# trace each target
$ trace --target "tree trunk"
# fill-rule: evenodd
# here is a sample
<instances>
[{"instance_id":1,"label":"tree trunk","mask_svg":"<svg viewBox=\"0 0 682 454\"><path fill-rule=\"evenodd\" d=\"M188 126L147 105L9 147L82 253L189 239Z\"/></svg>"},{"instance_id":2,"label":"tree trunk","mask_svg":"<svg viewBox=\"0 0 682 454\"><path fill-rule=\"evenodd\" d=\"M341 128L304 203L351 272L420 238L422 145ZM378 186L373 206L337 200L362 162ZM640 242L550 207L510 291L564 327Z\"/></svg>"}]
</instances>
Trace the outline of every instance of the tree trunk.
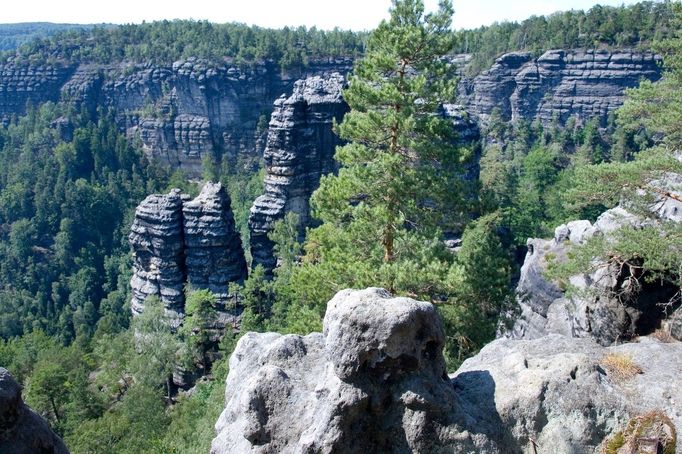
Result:
<instances>
[{"instance_id":1,"label":"tree trunk","mask_svg":"<svg viewBox=\"0 0 682 454\"><path fill-rule=\"evenodd\" d=\"M383 247L384 245L384 263L389 263L393 261L394 255L394 242L395 230L393 224L393 220L392 218L384 230Z\"/></svg>"}]
</instances>

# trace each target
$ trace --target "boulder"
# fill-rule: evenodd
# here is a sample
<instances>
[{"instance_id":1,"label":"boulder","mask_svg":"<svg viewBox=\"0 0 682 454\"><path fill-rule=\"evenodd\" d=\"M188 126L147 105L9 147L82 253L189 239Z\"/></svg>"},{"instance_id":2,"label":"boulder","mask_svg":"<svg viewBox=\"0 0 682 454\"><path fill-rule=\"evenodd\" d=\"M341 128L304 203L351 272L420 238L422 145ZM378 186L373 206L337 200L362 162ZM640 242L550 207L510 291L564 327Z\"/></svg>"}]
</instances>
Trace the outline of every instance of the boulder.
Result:
<instances>
[{"instance_id":1,"label":"boulder","mask_svg":"<svg viewBox=\"0 0 682 454\"><path fill-rule=\"evenodd\" d=\"M69 454L68 450L62 441L50 428L45 420L24 404L21 395L21 387L6 369L0 367L0 452L4 454L34 454L38 453L53 454Z\"/></svg>"},{"instance_id":2,"label":"boulder","mask_svg":"<svg viewBox=\"0 0 682 454\"><path fill-rule=\"evenodd\" d=\"M604 347L589 338L576 339L554 334L533 340L497 339L467 361L449 378L442 355L444 333L437 311L431 304L406 298L393 298L384 289L342 290L329 302L322 332L304 336L248 333L241 338L230 360L230 371L226 381L226 405L216 425L217 436L212 443L211 453L345 453L368 452L405 453L596 453L624 433L634 444L671 448L675 427L682 428L682 403L677 396L682 382L682 342L665 343L653 338L641 338L635 343ZM662 430L647 430L646 435L636 436L627 427L654 414L666 423Z\"/></svg>"},{"instance_id":3,"label":"boulder","mask_svg":"<svg viewBox=\"0 0 682 454\"><path fill-rule=\"evenodd\" d=\"M247 333L239 342L230 360L230 371L226 383L226 406L216 426L218 434L212 444L212 454L257 452L264 453L301 452L341 453L364 452L433 452L441 445L441 440L450 436L451 410L455 404L455 392L445 372L445 364L442 354L444 334L435 306L405 298L393 298L383 289L368 289L361 291L341 291L330 301L324 323L324 332L306 336Z\"/></svg>"}]
</instances>

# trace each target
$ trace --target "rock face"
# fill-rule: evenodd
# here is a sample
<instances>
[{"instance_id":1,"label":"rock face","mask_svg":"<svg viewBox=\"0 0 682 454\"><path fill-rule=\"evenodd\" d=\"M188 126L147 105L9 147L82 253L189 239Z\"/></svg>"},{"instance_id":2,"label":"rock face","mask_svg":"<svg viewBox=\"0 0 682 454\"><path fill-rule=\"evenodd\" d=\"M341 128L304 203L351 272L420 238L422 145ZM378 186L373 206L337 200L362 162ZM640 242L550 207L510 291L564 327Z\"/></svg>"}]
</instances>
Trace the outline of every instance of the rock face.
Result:
<instances>
[{"instance_id":1,"label":"rock face","mask_svg":"<svg viewBox=\"0 0 682 454\"><path fill-rule=\"evenodd\" d=\"M213 440L211 453L218 454L255 452L266 453L297 452L343 453L360 452L432 452L447 431L450 418L449 409L454 407L455 394L446 374L442 353L444 334L436 309L430 304L403 298L393 298L381 289L369 289L364 291L342 291L330 302L324 322L324 333L305 336L249 333L240 340L231 358L226 390L226 408L216 426L218 436Z\"/></svg>"},{"instance_id":2,"label":"rock face","mask_svg":"<svg viewBox=\"0 0 682 454\"><path fill-rule=\"evenodd\" d=\"M63 65L37 65L19 66L9 62L0 65L0 120L3 125L7 125L12 115L22 115L26 112L27 103L31 103L34 107L46 101L59 101L60 89L66 82L74 71L74 67Z\"/></svg>"},{"instance_id":3,"label":"rock face","mask_svg":"<svg viewBox=\"0 0 682 454\"><path fill-rule=\"evenodd\" d=\"M572 339L558 335L551 335L537 340L525 341L498 339L484 348L477 356L467 360L454 375L453 382L459 405L471 422L467 427L472 434L482 434L495 444L476 452L525 453L599 453L604 440L623 430L631 418L655 410L663 411L679 430L682 426L682 402L678 399L682 364L679 360L682 349L682 343L665 344L650 338L642 338L639 342L603 348L590 339ZM630 378L618 378L618 371L610 369L604 365L609 357L623 359L641 372ZM676 453L682 452L682 441L678 436ZM653 450L636 452L664 452L654 446Z\"/></svg>"},{"instance_id":4,"label":"rock face","mask_svg":"<svg viewBox=\"0 0 682 454\"><path fill-rule=\"evenodd\" d=\"M149 157L173 168L181 168L191 177L200 177L202 157L209 156L219 161L224 157L233 160L238 156L260 157L264 151L266 130L262 127L272 110L273 102L284 93L291 93L296 80L317 76L334 79L334 73L347 74L352 70L353 60L329 58L312 61L307 67L284 71L272 62L263 62L246 69L225 61L211 61L189 58L169 65L135 64L99 65L95 64L20 66L10 62L0 65L0 117L5 125L12 116L24 114L27 101L35 105L48 101L65 101L96 114L98 106L115 110L120 128L131 137L139 136L145 151ZM624 89L638 84L641 79L657 80L661 75L658 55L627 50L609 52L598 50L552 50L534 61L528 53L510 53L499 58L491 69L472 79L463 78L459 92L467 111L486 121L495 108L499 108L503 119L550 122L556 117L563 122L573 115L582 120L597 117L605 120L608 114L622 104Z\"/></svg>"},{"instance_id":5,"label":"rock face","mask_svg":"<svg viewBox=\"0 0 682 454\"><path fill-rule=\"evenodd\" d=\"M613 51L599 50L550 50L534 61L529 53L516 52L504 55L497 60L491 69L474 78L461 84L460 91L466 100L467 109L485 121L489 119L494 109L499 109L503 120L538 120L545 124L551 123L555 117L562 123L575 115L580 121L596 117L605 122L609 113L622 105L626 88L637 86L641 79L658 80L661 76L660 57L652 53L642 53L630 50Z\"/></svg>"},{"instance_id":6,"label":"rock face","mask_svg":"<svg viewBox=\"0 0 682 454\"><path fill-rule=\"evenodd\" d=\"M240 237L236 230L229 197L221 184L210 183L205 184L199 196L193 200L185 202L183 207L184 227L185 263L188 284L193 288L210 290L216 296L219 313L223 315L220 319L219 326L224 327L228 321L224 317L229 316L227 307L228 301L228 285L233 282L242 283L247 276L247 267Z\"/></svg>"},{"instance_id":7,"label":"rock face","mask_svg":"<svg viewBox=\"0 0 682 454\"><path fill-rule=\"evenodd\" d=\"M594 224L586 220L574 221L556 228L554 238L549 240L539 239L528 239L528 249L517 288L517 300L521 314L507 336L518 339L534 339L550 333L556 333L571 337L591 337L604 346L640 335L647 335L662 326L677 338L682 340L682 314L679 299L673 297L680 291L676 286L647 281L644 276L634 274L630 269L602 259L596 259L590 271L570 277L570 284L579 291L568 293L544 276L550 262L563 262L571 248L583 244L592 237L603 235L607 240L614 231L621 228L638 229L648 225L655 225L659 220L677 222L682 222L682 203L670 197L661 197L650 206L656 216L647 219L635 215L619 206L602 214ZM653 183L678 196L682 195L682 175L668 174L661 182ZM671 306L664 306L670 300L677 301ZM633 286L635 277L640 284Z\"/></svg>"},{"instance_id":8,"label":"rock face","mask_svg":"<svg viewBox=\"0 0 682 454\"><path fill-rule=\"evenodd\" d=\"M446 374L442 355L444 332L434 306L406 298L392 298L382 289L369 289L360 291L342 290L329 302L323 332L306 336L247 333L239 342L231 358L226 385L226 407L216 425L217 437L213 440L211 453L345 453L366 452L421 453L444 452L512 453L533 452L533 442L541 447L537 452L575 453L598 452L602 443L635 416L654 409L666 414L677 427L682 427L682 403L677 398L682 375L682 343L664 344L646 337L639 342L605 348L590 339L572 339L557 335L530 341L500 339L485 347L477 356L466 361L450 379ZM606 364L609 356L627 358L635 369L635 376L624 378Z\"/></svg>"},{"instance_id":9,"label":"rock face","mask_svg":"<svg viewBox=\"0 0 682 454\"><path fill-rule=\"evenodd\" d=\"M24 404L21 395L21 387L5 368L0 367L0 451L4 454L33 454L37 453L56 454L69 454L68 450L62 441L50 428L46 421Z\"/></svg>"},{"instance_id":10,"label":"rock face","mask_svg":"<svg viewBox=\"0 0 682 454\"><path fill-rule=\"evenodd\" d=\"M276 265L272 250L273 244L267 237L274 223L290 211L298 215L300 224L300 234L303 235L305 227L310 225L309 200L311 195L318 186L322 175L335 171L336 165L333 158L336 146L341 142L331 129L335 120L340 122L348 108L342 98L342 91L345 84L344 77L338 73L326 78L312 77L296 82L293 94L289 97L282 96L276 101L269 127L266 148L264 154L266 170L264 194L258 197L251 208L249 223L253 266L262 265L267 270L272 270Z\"/></svg>"},{"instance_id":11,"label":"rock face","mask_svg":"<svg viewBox=\"0 0 682 454\"><path fill-rule=\"evenodd\" d=\"M159 297L167 310L178 323L182 316L184 306L185 258L183 234L183 218L182 214L183 198L178 189L166 195L153 194L149 196L137 207L129 238L133 253L133 276L131 280L132 298L131 307L134 314L140 314L144 309L145 300L151 296Z\"/></svg>"},{"instance_id":12,"label":"rock face","mask_svg":"<svg viewBox=\"0 0 682 454\"><path fill-rule=\"evenodd\" d=\"M208 289L216 295L218 301L219 327L224 327L228 316L226 307L227 289L230 282L241 282L246 278L247 270L240 238L235 228L229 197L220 183L205 183L199 196L193 200L176 189L165 195L150 195L137 208L129 239L133 252L133 276L131 280L133 315L143 312L146 298L157 295L179 326L184 314L184 288L187 283L196 289Z\"/></svg>"},{"instance_id":13,"label":"rock face","mask_svg":"<svg viewBox=\"0 0 682 454\"><path fill-rule=\"evenodd\" d=\"M188 58L169 65L123 63L110 65L84 63L79 65L67 64L32 66L20 66L10 62L0 65L0 120L6 125L13 115L23 115L28 101L36 106L47 101L63 101L96 115L98 107L114 110L120 128L132 138L139 134L144 151L149 157L173 168L181 168L191 177L200 177L202 157L209 155L219 162L224 155L233 161L238 156L247 156L255 159L262 156L265 130L258 126L269 117L273 102L283 93L290 93L295 81L310 75L328 76L335 72L346 74L352 69L353 59L333 58L313 60L305 67L283 72L276 63L267 61L245 68L223 60L215 61Z\"/></svg>"}]
</instances>

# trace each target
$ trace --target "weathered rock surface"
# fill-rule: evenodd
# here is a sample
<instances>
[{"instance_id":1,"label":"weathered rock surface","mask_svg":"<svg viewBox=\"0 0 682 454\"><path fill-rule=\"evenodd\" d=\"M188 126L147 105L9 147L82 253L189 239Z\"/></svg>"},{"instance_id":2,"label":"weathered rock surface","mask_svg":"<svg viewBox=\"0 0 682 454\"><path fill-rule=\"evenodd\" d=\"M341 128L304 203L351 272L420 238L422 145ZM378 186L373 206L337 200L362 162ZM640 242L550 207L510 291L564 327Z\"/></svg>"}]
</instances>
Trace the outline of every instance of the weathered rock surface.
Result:
<instances>
[{"instance_id":1,"label":"weathered rock surface","mask_svg":"<svg viewBox=\"0 0 682 454\"><path fill-rule=\"evenodd\" d=\"M66 82L74 71L74 67L63 65L16 65L11 62L0 64L0 120L3 125L7 124L13 115L19 116L25 113L28 102L35 107L44 102L49 101L59 101L60 89Z\"/></svg>"},{"instance_id":2,"label":"weathered rock surface","mask_svg":"<svg viewBox=\"0 0 682 454\"><path fill-rule=\"evenodd\" d=\"M266 61L249 68L243 68L225 61L211 61L189 58L169 65L139 64L98 65L94 64L42 66L18 66L10 62L0 66L0 117L6 125L12 115L23 115L27 101L37 105L43 102L63 100L95 114L99 105L116 111L119 127L133 137L139 134L144 149L149 157L173 168L182 168L191 177L200 177L202 157L208 155L219 161L225 156L234 162L237 156L260 157L264 152L266 131L261 126L272 110L273 102L284 93L291 93L297 79L316 76L334 79L334 73L349 74L354 60L329 58L312 61L307 67L284 71L276 64ZM486 121L495 108L499 108L504 120L523 119L550 122L556 117L563 121L574 115L583 120L594 117L604 118L623 103L623 89L637 85L642 78L653 80L660 78L659 56L631 51L553 50L534 61L527 53L513 53L502 56L490 70L472 79L464 78L460 86L461 100L467 111Z\"/></svg>"},{"instance_id":3,"label":"weathered rock surface","mask_svg":"<svg viewBox=\"0 0 682 454\"><path fill-rule=\"evenodd\" d=\"M240 238L235 228L229 197L220 183L207 182L199 195L193 201L176 189L165 195L150 195L138 206L129 239L133 252L133 276L131 280L133 315L143 312L146 298L156 296L160 298L166 309L179 324L183 318L185 301L184 288L187 283L194 289L208 289L217 296L217 328L224 328L227 322L237 315L226 308L229 282L243 282L248 273Z\"/></svg>"},{"instance_id":4,"label":"weathered rock surface","mask_svg":"<svg viewBox=\"0 0 682 454\"><path fill-rule=\"evenodd\" d=\"M0 451L4 454L69 454L68 450L62 441L50 428L47 422L22 402L21 387L5 368L0 367Z\"/></svg>"},{"instance_id":5,"label":"weathered rock surface","mask_svg":"<svg viewBox=\"0 0 682 454\"><path fill-rule=\"evenodd\" d=\"M340 121L348 108L342 98L342 92L345 82L343 75L337 73L328 77L312 77L296 82L293 94L289 97L282 96L275 103L275 108L270 121L266 148L264 154L266 173L264 185L264 194L258 197L251 208L249 223L253 266L262 265L267 270L272 270L276 265L272 250L273 244L267 236L276 221L283 218L290 211L298 215L301 235L310 224L309 201L311 195L318 187L321 176L335 171L336 165L333 158L336 146L341 142L332 130L333 120Z\"/></svg>"},{"instance_id":6,"label":"weathered rock surface","mask_svg":"<svg viewBox=\"0 0 682 454\"><path fill-rule=\"evenodd\" d=\"M644 276L633 274L629 268L597 258L592 268L586 272L570 277L570 284L578 290L569 293L544 276L550 262L563 263L572 247L580 245L596 235L604 235L607 239L616 230L622 228L639 229L646 225L655 225L659 220L678 222L682 221L682 202L669 197L661 197L649 207L656 216L652 218L645 218L635 215L620 206L603 213L594 224L586 220L574 221L556 228L554 238L548 240L540 239L528 239L528 249L517 288L517 301L521 312L508 336L517 339L532 339L541 337L549 333L556 333L571 337L591 337L604 346L640 335L647 335L662 326L678 339L682 339L682 316L679 299L672 298L679 292L679 288L657 282L647 282ZM682 195L682 175L668 174L661 183L652 182L673 194ZM665 306L671 299L675 304Z\"/></svg>"},{"instance_id":7,"label":"weathered rock surface","mask_svg":"<svg viewBox=\"0 0 682 454\"><path fill-rule=\"evenodd\" d=\"M154 194L149 196L137 207L129 238L133 253L133 276L131 280L132 299L131 306L134 315L143 312L146 299L151 296L159 297L170 315L179 323L184 311L185 257L183 234L183 197L178 189L166 195Z\"/></svg>"},{"instance_id":8,"label":"weathered rock surface","mask_svg":"<svg viewBox=\"0 0 682 454\"><path fill-rule=\"evenodd\" d=\"M233 282L242 283L247 276L247 267L240 237L236 230L229 197L221 183L205 183L200 195L193 200L185 202L183 208L184 226L185 262L188 284L194 289L208 289L217 297L218 328L224 328L229 318L236 317L236 313L230 314L228 307L228 285Z\"/></svg>"},{"instance_id":9,"label":"weathered rock surface","mask_svg":"<svg viewBox=\"0 0 682 454\"><path fill-rule=\"evenodd\" d=\"M166 65L121 63L114 65L99 64L20 66L10 62L0 65L0 119L5 125L13 115L23 115L28 101L35 106L46 101L66 101L79 109L84 108L94 115L98 107L114 109L121 129L133 137L139 133L143 148L147 155L173 168L183 168L190 177L201 176L201 158L211 154L218 162L225 154L231 159L244 155L256 158L262 156L265 131L259 130L257 125L269 116L274 101L283 93L290 93L295 81L310 75L328 76L335 72L346 74L352 69L353 60L348 58L330 58L311 61L306 67L283 72L275 62L266 61L247 68L234 65L227 61L212 61L190 58Z\"/></svg>"},{"instance_id":10,"label":"weathered rock surface","mask_svg":"<svg viewBox=\"0 0 682 454\"><path fill-rule=\"evenodd\" d=\"M226 384L226 408L216 426L218 436L214 439L211 452L215 454L256 452L269 453L303 452L338 453L363 452L432 452L449 433L450 409L454 408L455 394L446 374L442 353L444 334L436 309L430 304L403 298L393 298L381 289L369 289L362 291L341 291L329 304L324 323L324 333L305 336L249 333L240 340L230 361L230 372Z\"/></svg>"},{"instance_id":11,"label":"weathered rock surface","mask_svg":"<svg viewBox=\"0 0 682 454\"><path fill-rule=\"evenodd\" d=\"M590 339L573 339L558 335L551 335L539 339L527 341L499 339L486 346L478 355L465 361L453 377L453 384L462 412L467 415L467 428L471 434L481 434L493 442L479 452L522 453L600 453L602 441L624 428L631 418L653 410L662 410L680 430L682 426L682 402L679 398L679 388L682 384L682 363L679 359L682 352L682 342L665 344L651 338L643 338L638 342L603 348ZM603 365L608 354L623 358L642 371L631 378L618 378L616 372ZM678 436L676 453L682 452L682 441Z\"/></svg>"},{"instance_id":12,"label":"weathered rock surface","mask_svg":"<svg viewBox=\"0 0 682 454\"><path fill-rule=\"evenodd\" d=\"M501 56L490 69L471 80L465 80L460 87L460 92L467 99L465 103L469 111L477 115L484 121L488 120L494 109L499 109L503 120L538 120L545 124L551 123L556 117L561 123L576 115L581 121L595 117L605 121L610 113L623 104L625 88L636 87L642 79L657 80L661 77L660 57L652 53L642 53L630 50L611 51L601 50L550 50L534 61L529 53L516 52Z\"/></svg>"},{"instance_id":13,"label":"weathered rock surface","mask_svg":"<svg viewBox=\"0 0 682 454\"><path fill-rule=\"evenodd\" d=\"M666 344L644 337L640 342L604 348L590 339L573 339L556 334L531 341L499 339L484 348L477 356L466 361L450 379L446 374L442 353L444 332L434 306L406 298L393 298L380 288L358 291L342 290L329 302L323 332L304 336L248 333L240 340L230 360L230 372L226 381L226 407L216 425L217 437L212 441L212 454L239 452L278 453L347 453L364 452L423 453L442 452L465 453L512 453L533 452L533 442L538 444L537 452L576 453L598 452L603 441L626 425L630 418L653 409L663 411L678 427L682 427L682 406L677 390L682 383L682 342ZM624 380L604 364L607 354L627 358L640 373Z\"/></svg>"}]
</instances>

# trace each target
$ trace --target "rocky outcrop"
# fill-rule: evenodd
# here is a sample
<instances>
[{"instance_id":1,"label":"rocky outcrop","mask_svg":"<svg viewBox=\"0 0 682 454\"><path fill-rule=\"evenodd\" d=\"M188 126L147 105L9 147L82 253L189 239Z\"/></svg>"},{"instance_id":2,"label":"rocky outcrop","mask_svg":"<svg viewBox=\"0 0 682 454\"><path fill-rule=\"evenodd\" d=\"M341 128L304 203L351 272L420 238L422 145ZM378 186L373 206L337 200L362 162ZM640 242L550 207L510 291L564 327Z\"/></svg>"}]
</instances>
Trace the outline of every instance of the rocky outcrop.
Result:
<instances>
[{"instance_id":1,"label":"rocky outcrop","mask_svg":"<svg viewBox=\"0 0 682 454\"><path fill-rule=\"evenodd\" d=\"M314 225L310 215L309 198L318 187L321 176L336 171L337 165L334 159L335 147L341 143L332 130L333 121L340 122L348 109L342 97L345 81L341 73L327 77L313 77L296 82L293 95L288 98L282 96L276 101L269 127L266 148L264 154L266 173L264 184L264 194L258 197L251 208L249 222L253 267L262 265L268 273L276 267L276 260L273 253L273 243L268 237L276 221L284 218L287 212L296 213L299 221L299 240L303 239L305 228ZM466 144L475 144L480 137L480 131L477 124L460 105L448 104L441 107L441 114L451 121L459 141ZM479 170L480 147L474 146L471 158L466 164L463 176L466 180L477 181Z\"/></svg>"},{"instance_id":2,"label":"rocky outcrop","mask_svg":"<svg viewBox=\"0 0 682 454\"><path fill-rule=\"evenodd\" d=\"M455 401L455 394L446 374L442 353L444 332L435 308L430 304L403 298L393 298L380 288L362 291L342 291L330 302L324 322L324 332L305 336L249 333L240 340L230 360L230 371L226 384L226 407L216 426L218 436L213 440L211 453L217 454L257 452L264 453L297 452L343 453L360 452L432 452L451 434L448 430Z\"/></svg>"},{"instance_id":3,"label":"rocky outcrop","mask_svg":"<svg viewBox=\"0 0 682 454\"><path fill-rule=\"evenodd\" d=\"M5 368L0 367L0 451L4 454L33 454L37 453L54 454L69 454L68 450L62 441L50 428L47 422L22 402L21 387Z\"/></svg>"},{"instance_id":4,"label":"rocky outcrop","mask_svg":"<svg viewBox=\"0 0 682 454\"><path fill-rule=\"evenodd\" d=\"M659 222L682 222L682 202L672 197L660 196L650 207L654 217L637 216L622 207L617 207L602 214L594 224L586 220L574 221L556 228L554 239L528 239L528 248L516 292L520 314L507 336L518 339L532 339L555 333L571 337L591 337L601 344L606 345L648 334L661 327L682 340L682 312L679 308L679 287L649 279L639 271L602 258L596 258L591 269L570 277L571 293L545 276L550 263L563 263L573 247L579 246L596 236L604 236L607 240L618 228L639 229L645 226L654 226ZM661 182L651 182L679 198L682 194L682 175L669 174Z\"/></svg>"},{"instance_id":5,"label":"rocky outcrop","mask_svg":"<svg viewBox=\"0 0 682 454\"><path fill-rule=\"evenodd\" d=\"M167 311L179 326L183 318L185 301L184 288L188 284L195 289L208 289L217 296L217 328L224 328L227 322L238 315L226 309L229 282L243 282L247 273L246 264L240 238L235 228L229 197L220 183L205 183L199 196L192 200L177 189L166 195L150 195L137 208L129 239L133 252L133 276L131 280L133 314L140 314L144 309L145 300L151 296L159 297Z\"/></svg>"},{"instance_id":6,"label":"rocky outcrop","mask_svg":"<svg viewBox=\"0 0 682 454\"><path fill-rule=\"evenodd\" d=\"M228 322L238 315L235 308L228 309L228 287L231 282L243 283L247 276L247 267L240 237L236 230L229 196L220 183L205 183L200 194L193 200L185 202L183 208L184 225L185 267L187 274L187 282L191 288L209 290L216 296L218 317L217 327L224 328Z\"/></svg>"},{"instance_id":7,"label":"rocky outcrop","mask_svg":"<svg viewBox=\"0 0 682 454\"><path fill-rule=\"evenodd\" d=\"M678 359L682 353L682 343L662 343L652 338L643 338L638 342L609 347L600 346L590 339L572 339L558 335L551 335L536 340L526 341L499 339L486 346L478 355L465 361L453 377L453 385L462 412L467 415L469 432L486 438L490 443L488 448L475 452L526 453L570 453L574 454L603 452L602 447L627 426L628 421L653 411L666 415L677 428L679 434L682 427L682 402L678 400L682 363ZM647 449L617 452L664 452L657 439L641 440L642 444L654 444ZM678 436L677 441L677 453L682 452L682 441ZM612 367L613 363L622 364L623 370Z\"/></svg>"},{"instance_id":8,"label":"rocky outcrop","mask_svg":"<svg viewBox=\"0 0 682 454\"><path fill-rule=\"evenodd\" d=\"M143 312L146 299L152 296L159 297L168 313L179 325L184 309L185 257L183 234L183 198L179 190L174 190L166 195L153 194L147 197L137 208L129 237L129 241L133 252L133 275L131 281L132 298L131 308L134 315Z\"/></svg>"},{"instance_id":9,"label":"rocky outcrop","mask_svg":"<svg viewBox=\"0 0 682 454\"><path fill-rule=\"evenodd\" d=\"M60 89L66 82L74 71L74 67L66 65L18 65L11 62L0 64L0 120L3 125L7 125L13 115L19 116L25 113L28 103L36 107L42 103L49 101L59 101Z\"/></svg>"},{"instance_id":10,"label":"rocky outcrop","mask_svg":"<svg viewBox=\"0 0 682 454\"><path fill-rule=\"evenodd\" d=\"M382 289L339 292L328 305L323 332L306 336L247 333L239 342L230 360L230 372L226 381L226 406L216 425L217 437L212 441L212 454L239 452L353 453L357 452L418 453L444 452L515 453L536 452L577 453L598 452L605 441L624 427L631 418L653 410L668 416L675 425L682 428L682 403L675 397L682 382L682 363L676 360L682 352L682 343L665 344L648 337L636 343L604 348L590 339L572 339L557 335L530 341L500 339L485 347L477 356L466 361L452 377L447 377L442 353L444 334L437 312L431 304L406 298L393 298ZM634 372L627 376L610 367L609 358L626 358Z\"/></svg>"},{"instance_id":11,"label":"rocky outcrop","mask_svg":"<svg viewBox=\"0 0 682 454\"><path fill-rule=\"evenodd\" d=\"M599 117L604 123L609 114L622 105L626 88L636 87L642 79L657 81L661 76L660 57L652 53L629 50L612 51L600 50L550 50L536 60L528 53L518 52L506 54L499 58L489 70L471 80L464 80L459 89L466 100L467 109L486 122L495 109L499 109L502 120L538 120L546 125L556 119L563 123L572 116L582 120Z\"/></svg>"},{"instance_id":12,"label":"rocky outcrop","mask_svg":"<svg viewBox=\"0 0 682 454\"><path fill-rule=\"evenodd\" d=\"M332 130L332 122L341 120L348 108L342 98L342 90L346 81L340 73L326 78L312 77L299 81L295 84L293 94L289 97L282 96L276 101L269 127L266 148L264 154L266 173L264 185L265 192L255 200L250 212L249 225L253 266L262 265L268 272L276 266L273 250L273 244L267 236L276 221L283 218L286 213L291 211L297 215L300 223L300 235L310 223L309 200L311 195L318 187L321 176L335 171L336 165L333 158L336 146L341 142Z\"/></svg>"},{"instance_id":13,"label":"rocky outcrop","mask_svg":"<svg viewBox=\"0 0 682 454\"><path fill-rule=\"evenodd\" d=\"M352 68L353 60L330 58L311 61L307 67L284 71L275 63L267 61L248 67L234 65L227 61L212 61L190 58L169 65L137 64L104 65L82 64L61 88L61 98L80 107L85 107L94 113L99 105L113 109L117 114L119 126L132 137L139 134L143 149L149 157L173 168L181 168L191 177L201 176L202 157L207 156L219 161L225 156L232 162L239 156L260 157L263 152L265 130L259 127L267 120L274 100L283 93L290 93L295 81L310 75L328 76L335 72L348 73ZM59 99L59 86L52 96Z\"/></svg>"}]
</instances>

